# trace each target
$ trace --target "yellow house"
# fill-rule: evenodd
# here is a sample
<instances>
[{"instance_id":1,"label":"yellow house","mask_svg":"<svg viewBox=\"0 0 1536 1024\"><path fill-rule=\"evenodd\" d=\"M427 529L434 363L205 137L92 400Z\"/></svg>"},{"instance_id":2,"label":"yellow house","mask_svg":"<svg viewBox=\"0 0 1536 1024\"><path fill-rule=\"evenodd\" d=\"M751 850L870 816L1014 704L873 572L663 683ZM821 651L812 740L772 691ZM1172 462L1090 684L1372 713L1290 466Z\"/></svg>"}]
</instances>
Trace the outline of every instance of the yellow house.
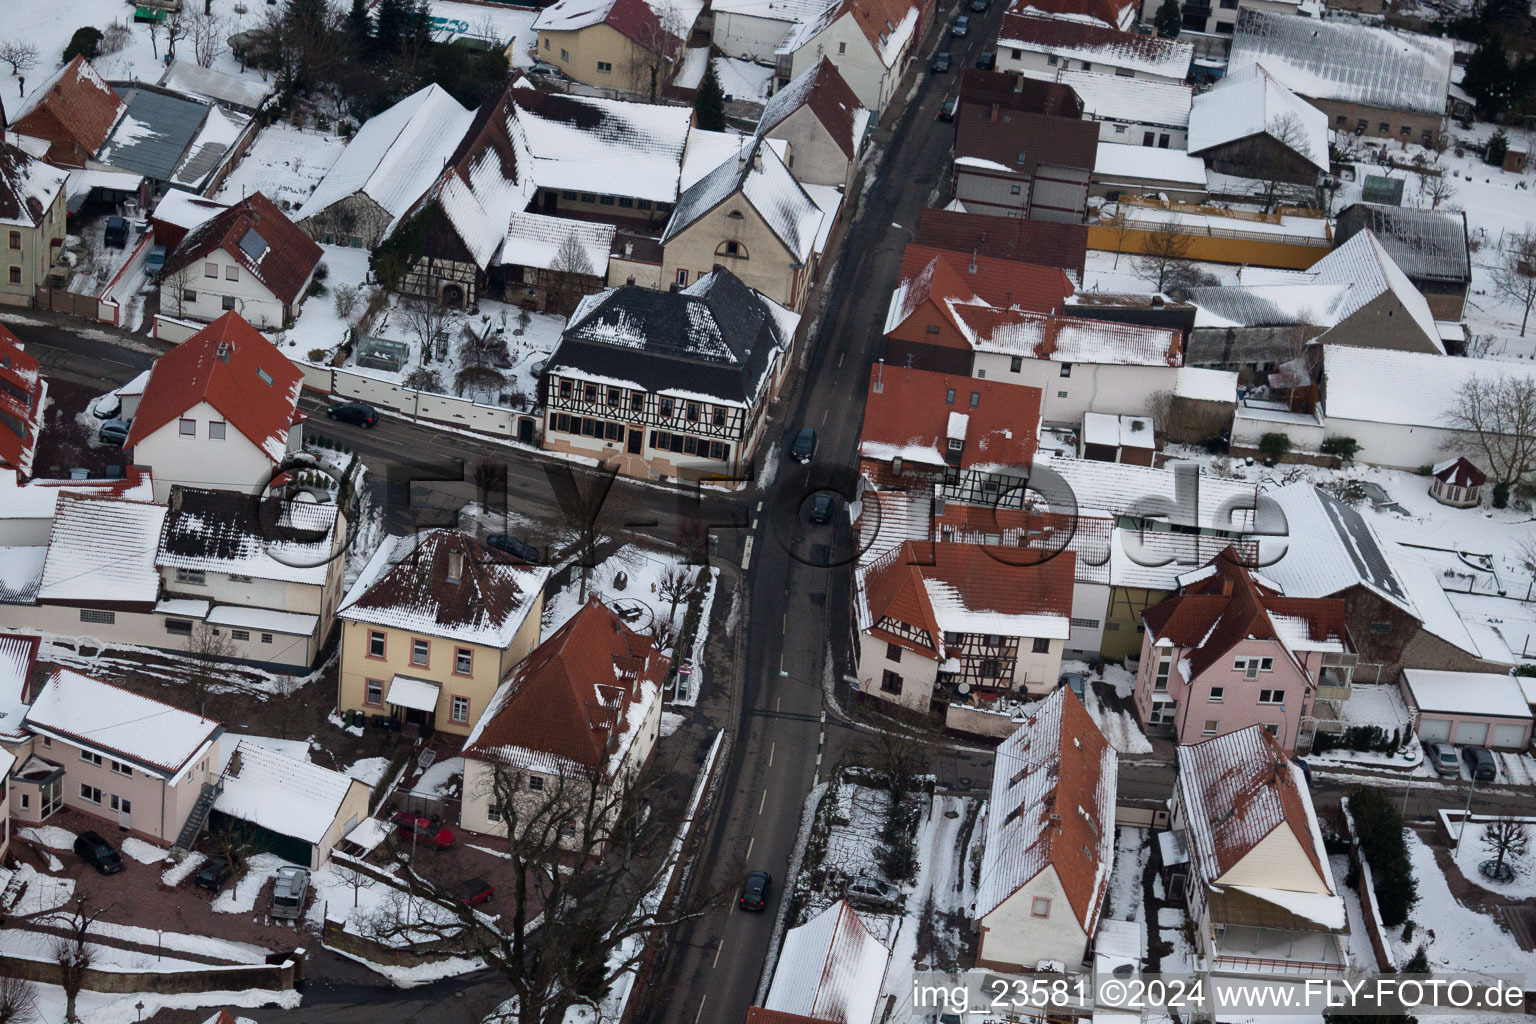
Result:
<instances>
[{"instance_id":1,"label":"yellow house","mask_svg":"<svg viewBox=\"0 0 1536 1024\"><path fill-rule=\"evenodd\" d=\"M65 238L65 181L68 173L49 165L0 140L0 304L31 305L37 287L42 284Z\"/></svg>"},{"instance_id":2,"label":"yellow house","mask_svg":"<svg viewBox=\"0 0 1536 1024\"><path fill-rule=\"evenodd\" d=\"M341 621L341 668L338 685L338 710L388 716L424 732L436 729L467 736L483 714L502 679L538 644L544 587L552 570L524 563L459 531L438 529L383 544L344 599L336 617Z\"/></svg>"},{"instance_id":3,"label":"yellow house","mask_svg":"<svg viewBox=\"0 0 1536 1024\"><path fill-rule=\"evenodd\" d=\"M648 95L654 101L668 81L705 4L697 0L564 0L542 10L532 25L537 33L536 55L576 82Z\"/></svg>"}]
</instances>

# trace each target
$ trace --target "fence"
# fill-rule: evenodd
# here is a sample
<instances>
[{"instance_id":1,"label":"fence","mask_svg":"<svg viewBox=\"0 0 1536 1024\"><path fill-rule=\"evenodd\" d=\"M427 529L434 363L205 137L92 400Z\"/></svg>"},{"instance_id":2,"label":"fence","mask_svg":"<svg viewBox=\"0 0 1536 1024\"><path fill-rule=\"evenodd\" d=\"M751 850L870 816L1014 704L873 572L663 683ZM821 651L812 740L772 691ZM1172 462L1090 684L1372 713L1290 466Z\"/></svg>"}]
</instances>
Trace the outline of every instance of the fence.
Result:
<instances>
[{"instance_id":1,"label":"fence","mask_svg":"<svg viewBox=\"0 0 1536 1024\"><path fill-rule=\"evenodd\" d=\"M458 427L475 432L532 444L537 443L538 417L511 409L477 403L468 399L415 390L398 384L346 370L301 364L305 386L334 397L357 400L421 420Z\"/></svg>"},{"instance_id":2,"label":"fence","mask_svg":"<svg viewBox=\"0 0 1536 1024\"><path fill-rule=\"evenodd\" d=\"M99 301L96 296L72 292L66 290L40 286L35 289L35 304L38 309L66 314L91 319L98 319Z\"/></svg>"},{"instance_id":3,"label":"fence","mask_svg":"<svg viewBox=\"0 0 1536 1024\"><path fill-rule=\"evenodd\" d=\"M249 989L292 990L299 976L303 951L299 950L279 964L212 966L205 969L131 970L103 967L85 968L83 988L90 991L112 993L148 992L161 994L239 991ZM43 984L60 985L63 967L58 963L0 954L0 976L20 978Z\"/></svg>"},{"instance_id":4,"label":"fence","mask_svg":"<svg viewBox=\"0 0 1536 1024\"><path fill-rule=\"evenodd\" d=\"M122 306L144 285L143 268L155 243L153 227L144 235L129 257L100 294L96 318L119 327L123 326L122 319Z\"/></svg>"}]
</instances>

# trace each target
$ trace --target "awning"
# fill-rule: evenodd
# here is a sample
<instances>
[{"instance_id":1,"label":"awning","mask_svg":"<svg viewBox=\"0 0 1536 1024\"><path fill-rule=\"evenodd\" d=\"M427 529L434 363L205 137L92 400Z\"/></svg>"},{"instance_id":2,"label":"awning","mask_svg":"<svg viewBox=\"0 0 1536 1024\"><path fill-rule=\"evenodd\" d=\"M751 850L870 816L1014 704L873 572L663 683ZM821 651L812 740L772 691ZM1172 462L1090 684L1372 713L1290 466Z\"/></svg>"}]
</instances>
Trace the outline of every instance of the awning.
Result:
<instances>
[{"instance_id":1,"label":"awning","mask_svg":"<svg viewBox=\"0 0 1536 1024\"><path fill-rule=\"evenodd\" d=\"M397 674L392 680L384 701L389 705L430 712L436 709L440 690L440 684Z\"/></svg>"}]
</instances>

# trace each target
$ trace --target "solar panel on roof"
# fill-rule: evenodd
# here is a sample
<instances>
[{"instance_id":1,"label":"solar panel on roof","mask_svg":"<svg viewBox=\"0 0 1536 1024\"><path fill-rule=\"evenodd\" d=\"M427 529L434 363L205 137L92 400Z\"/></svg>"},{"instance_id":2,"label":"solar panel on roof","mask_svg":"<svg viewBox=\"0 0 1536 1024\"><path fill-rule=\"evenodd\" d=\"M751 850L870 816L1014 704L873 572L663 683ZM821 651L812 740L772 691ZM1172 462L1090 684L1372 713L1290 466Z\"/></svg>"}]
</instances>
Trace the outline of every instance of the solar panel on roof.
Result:
<instances>
[{"instance_id":1,"label":"solar panel on roof","mask_svg":"<svg viewBox=\"0 0 1536 1024\"><path fill-rule=\"evenodd\" d=\"M253 228L247 231L238 243L240 250L253 261L259 261L265 253L269 247L267 241Z\"/></svg>"}]
</instances>

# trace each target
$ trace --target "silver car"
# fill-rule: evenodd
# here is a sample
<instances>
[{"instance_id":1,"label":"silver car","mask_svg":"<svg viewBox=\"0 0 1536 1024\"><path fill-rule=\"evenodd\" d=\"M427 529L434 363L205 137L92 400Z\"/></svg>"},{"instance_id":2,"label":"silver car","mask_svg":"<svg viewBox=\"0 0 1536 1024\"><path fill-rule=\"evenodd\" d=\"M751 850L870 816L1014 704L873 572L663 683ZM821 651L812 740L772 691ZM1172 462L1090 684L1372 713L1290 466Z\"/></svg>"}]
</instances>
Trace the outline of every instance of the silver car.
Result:
<instances>
[{"instance_id":1,"label":"silver car","mask_svg":"<svg viewBox=\"0 0 1536 1024\"><path fill-rule=\"evenodd\" d=\"M302 914L309 883L309 872L304 868L293 866L284 866L278 870L275 880L270 912L271 917L281 919L298 919Z\"/></svg>"},{"instance_id":2,"label":"silver car","mask_svg":"<svg viewBox=\"0 0 1536 1024\"><path fill-rule=\"evenodd\" d=\"M1424 744L1425 755L1431 765L1438 774L1459 777L1461 773L1461 760L1455 747L1446 743L1430 742Z\"/></svg>"}]
</instances>

